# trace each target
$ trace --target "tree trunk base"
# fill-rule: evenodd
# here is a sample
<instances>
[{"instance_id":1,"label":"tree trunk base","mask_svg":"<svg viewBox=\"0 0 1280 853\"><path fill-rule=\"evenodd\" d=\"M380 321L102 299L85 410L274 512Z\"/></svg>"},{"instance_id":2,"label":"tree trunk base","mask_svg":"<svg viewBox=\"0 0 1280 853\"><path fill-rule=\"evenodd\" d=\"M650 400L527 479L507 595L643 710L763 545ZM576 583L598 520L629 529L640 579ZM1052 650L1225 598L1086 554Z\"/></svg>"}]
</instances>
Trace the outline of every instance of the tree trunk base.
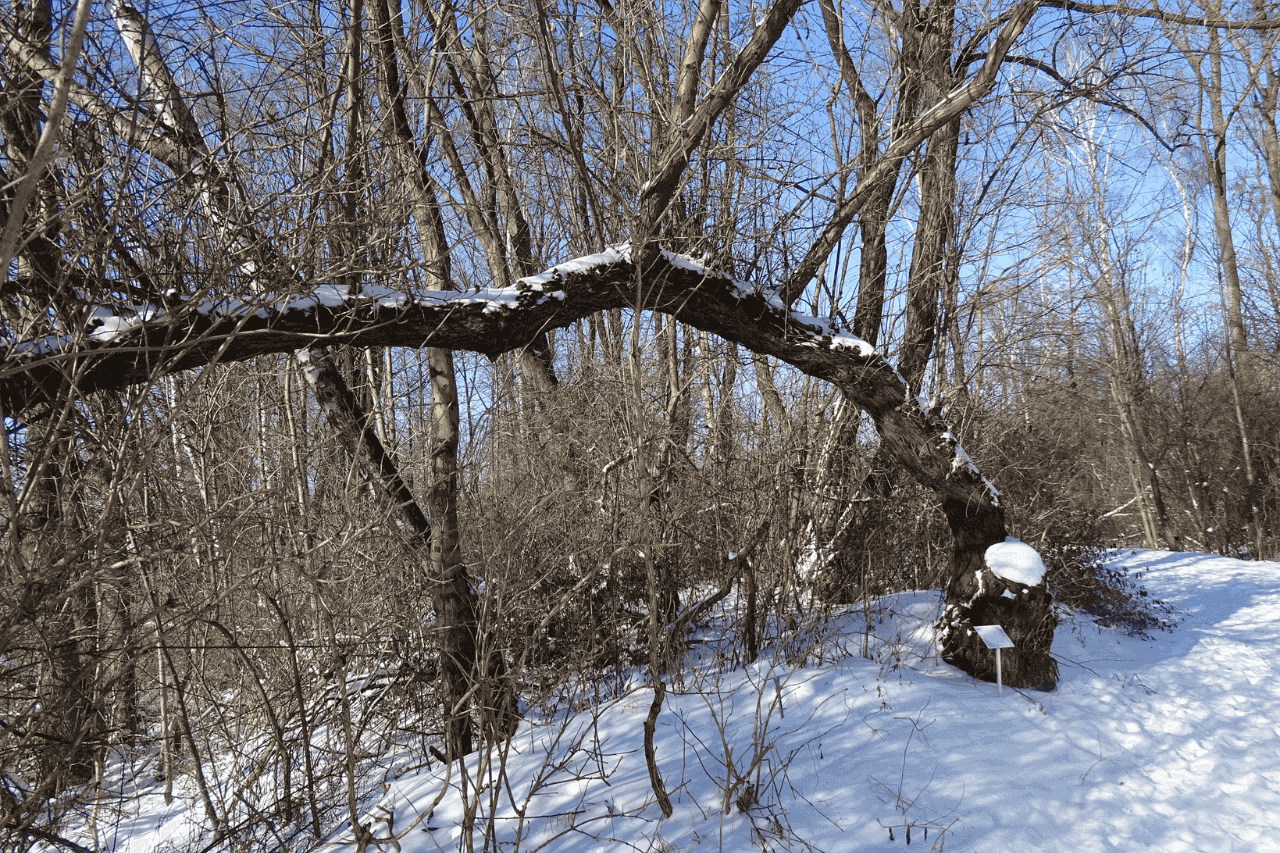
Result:
<instances>
[{"instance_id":1,"label":"tree trunk base","mask_svg":"<svg viewBox=\"0 0 1280 853\"><path fill-rule=\"evenodd\" d=\"M992 682L997 680L996 651L987 648L973 629L973 625L1000 625L1015 644L1014 648L1002 650L1000 660L1003 683L1012 687L1051 690L1056 686L1058 671L1050 650L1057 620L1052 610L1052 599L1043 582L1032 587L998 577L985 567L978 570L965 572L952 579L946 591L946 607L939 625L942 657L944 661L981 680Z\"/></svg>"}]
</instances>

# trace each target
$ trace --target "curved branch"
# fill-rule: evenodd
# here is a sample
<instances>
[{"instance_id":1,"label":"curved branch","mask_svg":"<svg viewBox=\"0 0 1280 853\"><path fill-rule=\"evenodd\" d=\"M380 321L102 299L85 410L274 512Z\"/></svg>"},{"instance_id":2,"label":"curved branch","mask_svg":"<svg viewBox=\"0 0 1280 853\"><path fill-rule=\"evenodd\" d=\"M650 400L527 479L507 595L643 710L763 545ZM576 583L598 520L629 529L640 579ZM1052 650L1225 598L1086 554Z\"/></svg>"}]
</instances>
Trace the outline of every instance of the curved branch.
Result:
<instances>
[{"instance_id":1,"label":"curved branch","mask_svg":"<svg viewBox=\"0 0 1280 853\"><path fill-rule=\"evenodd\" d=\"M188 303L177 310L110 320L71 336L22 342L0 350L0 412L29 422L54 401L59 388L72 387L80 394L152 381L161 376L204 365L291 351L319 343L370 346L436 347L495 355L525 346L540 333L612 308L657 311L761 354L775 357L814 377L831 383L874 420L883 451L938 497L953 537L951 578L947 585L948 617L942 652L945 660L981 678L991 677L989 656L967 628L973 607L991 603L979 583L986 548L1006 538L1005 518L997 494L971 462L941 418L929 413L888 360L865 341L845 334L828 321L791 311L775 296L710 271L681 256L646 251L646 265L638 267L625 246L564 264L508 287L467 293L437 291L418 294L318 285L308 293L242 302L230 299ZM1049 652L1053 625L1047 592L1038 587L1018 633L1020 648L1006 665L1009 682L1023 686L1052 685L1056 672Z\"/></svg>"},{"instance_id":2,"label":"curved branch","mask_svg":"<svg viewBox=\"0 0 1280 853\"><path fill-rule=\"evenodd\" d=\"M1109 85L1124 75L1128 69L1116 70L1109 74L1100 82L1083 86L1065 77L1049 63L1029 56L1008 55L1005 63L1022 65L1044 74L1058 84L1062 89L1061 96L1064 102L1079 98L1121 111L1141 125L1161 147L1172 153L1187 144L1172 144L1166 141L1162 133L1144 116L1137 110L1125 104L1117 98L1106 97Z\"/></svg>"},{"instance_id":3,"label":"curved branch","mask_svg":"<svg viewBox=\"0 0 1280 853\"><path fill-rule=\"evenodd\" d=\"M318 285L308 294L264 296L252 302L225 299L186 304L175 310L100 321L72 336L22 342L0 350L0 405L9 417L34 421L69 375L80 394L125 387L215 362L231 362L323 344L367 346L436 347L481 353L491 357L526 346L537 334L615 307L657 311L837 385L887 431L902 437L895 456L924 483L947 482L947 496L964 503L996 504L995 496L939 419L928 416L887 359L864 341L844 334L826 320L790 311L775 297L765 297L755 288L709 271L683 257L664 253L641 271L645 304L635 305L637 269L626 247L566 263L507 288L465 293L433 291L415 295L365 287L356 295L334 285Z\"/></svg>"}]
</instances>

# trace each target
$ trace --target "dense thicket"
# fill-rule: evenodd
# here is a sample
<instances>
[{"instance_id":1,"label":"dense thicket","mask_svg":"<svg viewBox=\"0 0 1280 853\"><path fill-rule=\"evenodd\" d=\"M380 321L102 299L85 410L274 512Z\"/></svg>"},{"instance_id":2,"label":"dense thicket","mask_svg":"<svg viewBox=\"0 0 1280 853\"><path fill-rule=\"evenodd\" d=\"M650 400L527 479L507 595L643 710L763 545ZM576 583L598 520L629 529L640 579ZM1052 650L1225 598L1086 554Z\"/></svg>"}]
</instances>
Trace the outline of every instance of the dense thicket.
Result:
<instances>
[{"instance_id":1,"label":"dense thicket","mask_svg":"<svg viewBox=\"0 0 1280 853\"><path fill-rule=\"evenodd\" d=\"M1067 546L1140 545L1273 557L1280 500L1280 162L1275 4L1131 9L1062 2L857 4L784 0L762 9L725 3L482 4L356 0L303 7L227 2L206 8L10 2L0 26L1 392L6 443L0 456L0 830L25 843L57 833L61 813L114 754L130 754L167 780L194 778L209 827L231 846L267 837L301 847L347 818L359 827L359 763L394 739L438 762L503 743L522 708L598 700L624 671L647 669L658 714L666 684L679 680L687 631L716 605L732 614L733 664L792 651L812 615L892 590L944 587L951 606L1002 593L980 555L1008 532L1056 556ZM1029 686L1053 684L1047 593L1008 614L1026 658L1005 658L1005 678ZM946 659L991 678L990 655L941 623ZM209 777L210 755L247 743L236 778ZM629 249L537 279L542 268L625 244ZM272 791L274 813L246 814L255 791Z\"/></svg>"}]
</instances>

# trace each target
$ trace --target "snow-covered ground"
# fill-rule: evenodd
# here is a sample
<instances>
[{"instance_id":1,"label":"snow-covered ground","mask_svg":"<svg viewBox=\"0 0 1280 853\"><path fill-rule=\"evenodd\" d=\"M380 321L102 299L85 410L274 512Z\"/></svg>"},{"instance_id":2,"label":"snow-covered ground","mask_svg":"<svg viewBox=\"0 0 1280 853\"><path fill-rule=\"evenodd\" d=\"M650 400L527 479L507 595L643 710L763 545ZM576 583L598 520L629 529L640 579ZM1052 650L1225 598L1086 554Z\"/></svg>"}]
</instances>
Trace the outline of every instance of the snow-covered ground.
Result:
<instances>
[{"instance_id":1,"label":"snow-covered ground","mask_svg":"<svg viewBox=\"0 0 1280 853\"><path fill-rule=\"evenodd\" d=\"M473 757L464 781L456 769L446 786L441 766L412 768L407 756L388 753L376 771L365 811L381 849L408 852L461 850L465 807L475 807L474 849L573 851L797 850L852 851L926 850L971 851L1249 851L1280 851L1280 564L1192 554L1121 552L1113 563L1143 574L1142 585L1178 609L1178 627L1145 640L1096 626L1081 614L1065 618L1054 644L1062 681L1053 693L1021 692L976 681L936 661L929 625L941 606L937 593L906 594L882 600L865 659L861 610L834 618L806 644L765 655L752 666L714 665L711 641L694 644L703 668L671 687L656 729L657 757L675 812L664 820L652 793L642 749L642 727L652 694L639 684L619 699L521 729L506 754ZM147 812L98 830L93 848L118 852L183 848L200 806L190 798L165 807L153 796L139 799ZM345 853L355 850L349 828L331 837L324 849ZM501 784L493 784L499 759L507 771Z\"/></svg>"}]
</instances>

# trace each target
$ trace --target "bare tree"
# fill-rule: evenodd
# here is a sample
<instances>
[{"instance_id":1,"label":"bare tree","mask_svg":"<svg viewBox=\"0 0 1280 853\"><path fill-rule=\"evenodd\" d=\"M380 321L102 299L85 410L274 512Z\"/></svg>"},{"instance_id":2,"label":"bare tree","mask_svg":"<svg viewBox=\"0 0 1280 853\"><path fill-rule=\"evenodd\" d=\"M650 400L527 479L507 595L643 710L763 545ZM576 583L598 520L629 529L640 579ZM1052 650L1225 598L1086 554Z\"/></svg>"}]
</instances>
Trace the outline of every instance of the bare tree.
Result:
<instances>
[{"instance_id":1,"label":"bare tree","mask_svg":"<svg viewBox=\"0 0 1280 853\"><path fill-rule=\"evenodd\" d=\"M779 494L721 501L700 544L724 552L776 522L778 599L793 595L798 552L836 548L852 528L860 410L876 428L881 456L915 479L940 506L950 537L942 656L980 678L994 677L994 659L969 629L974 618L1000 620L1019 645L1004 661L1010 683L1051 686L1053 617L1047 592L1005 583L985 569L985 550L1007 536L1006 508L930 401L922 398L943 332L976 372L986 367L959 325L968 248L958 212L967 120L996 93L1010 60L1053 81L1057 98L1085 97L1024 34L1037 21L1069 31L1079 16L1118 15L1211 32L1275 30L1265 7L1241 20L1147 8L1031 0L978 8L947 2L861 9L847 3L820 3L821 29L794 28L800 0L749 8L708 0L661 7L535 3L526 15L498 7L363 1L303 20L295 8L270 7L271 34L229 17L228 7L199 11L200 27L238 36L183 46L125 5L114 9L115 28L93 24L93 72L77 72L72 38L59 51L50 4L20 4L4 23L3 178L5 211L0 400L17 452L6 453L6 583L34 603L5 613L70 641L36 655L64 696L78 689L90 626L158 645L162 697L208 702L231 676L195 666L216 632L277 631L291 653L236 674L259 697L278 755L298 748L316 722L298 675L305 653L294 628L325 638L335 663L357 642L323 614L346 543L389 554L391 538L426 566L440 644L445 753L451 761L474 746L473 713L494 743L512 730L515 687L492 650L507 625L485 614L511 593L477 556L502 537L466 527L469 500L522 466L547 485L528 512L590 516L594 566L571 576L549 609L564 608L617 549L651 542L676 553L690 538L678 502L700 477L770 485ZM1107 256L1090 272L1116 362L1114 401L1136 443L1146 390L1124 257ZM700 610L660 600L674 565L645 556L647 659L659 712L674 631ZM198 576L223 594L270 561L297 575L253 580L267 605L242 627L222 623L215 594L189 605L167 600L182 576ZM128 479L145 465L80 476L93 457L87 424L113 432L115 453L148 428L157 452L152 475ZM85 779L102 691L93 683L45 754L73 753L71 781ZM738 348L749 352L769 441L736 443ZM598 467L624 455L633 479L628 518L602 517ZM282 356L310 351L320 402L335 428L324 439ZM522 443L500 476L467 468L467 440L503 441L519 432ZM185 523L176 546L133 517L162 513L162 495ZM748 562L713 558L694 568L722 582L758 579ZM1155 483L1139 478L1156 538L1166 537ZM821 59L798 78L781 59L795 44ZM320 357L326 346L349 349L345 377ZM426 350L426 361L406 369L386 347ZM166 59L165 50L212 51L208 64ZM232 366L264 356L279 380ZM1101 221L1087 217L1076 233L1094 249ZM72 571L90 551L98 561L84 586ZM908 252L890 239L898 225L915 227ZM207 798L211 822L227 820L215 790ZM205 391L222 409L201 412L195 402ZM802 543L807 521L823 512L811 543ZM1228 136L1227 110L1208 136ZM130 518L127 535L110 533L115 518ZM266 521L236 527L250 508ZM753 615L745 645L759 650ZM484 572L484 597L469 581ZM457 387L480 376L470 397Z\"/></svg>"}]
</instances>

